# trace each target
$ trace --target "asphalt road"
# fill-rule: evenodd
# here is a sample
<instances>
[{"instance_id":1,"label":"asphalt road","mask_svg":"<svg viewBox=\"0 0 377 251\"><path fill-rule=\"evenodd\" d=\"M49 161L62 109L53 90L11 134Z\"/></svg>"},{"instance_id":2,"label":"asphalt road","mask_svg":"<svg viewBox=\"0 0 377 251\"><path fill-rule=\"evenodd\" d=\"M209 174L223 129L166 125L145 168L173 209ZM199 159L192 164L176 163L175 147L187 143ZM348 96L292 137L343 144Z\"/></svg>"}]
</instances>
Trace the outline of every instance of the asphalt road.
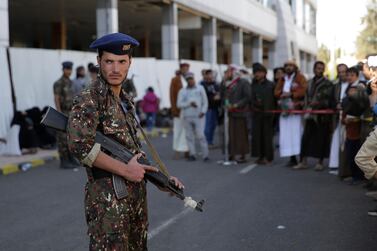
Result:
<instances>
[{"instance_id":1,"label":"asphalt road","mask_svg":"<svg viewBox=\"0 0 377 251\"><path fill-rule=\"evenodd\" d=\"M272 166L256 166L251 162L242 165L230 166L221 166L215 162L222 158L219 150L211 150L211 163L195 162L187 162L183 160L172 160L171 137L154 140L171 173L184 181L186 188L185 193L195 199L205 199L205 211L201 213L186 209L180 200L170 197L148 184L148 199L150 223L149 234L149 250L175 251L196 250L226 251L243 250L376 250L377 218L367 216L367 210L376 207L376 203L364 196L362 187L349 186L326 172L317 173L312 170L294 171L284 167L285 160L276 159ZM88 250L83 207L83 188L86 180L84 168L76 172L69 170L59 170L56 161L45 166L23 173L0 177L0 250Z\"/></svg>"}]
</instances>

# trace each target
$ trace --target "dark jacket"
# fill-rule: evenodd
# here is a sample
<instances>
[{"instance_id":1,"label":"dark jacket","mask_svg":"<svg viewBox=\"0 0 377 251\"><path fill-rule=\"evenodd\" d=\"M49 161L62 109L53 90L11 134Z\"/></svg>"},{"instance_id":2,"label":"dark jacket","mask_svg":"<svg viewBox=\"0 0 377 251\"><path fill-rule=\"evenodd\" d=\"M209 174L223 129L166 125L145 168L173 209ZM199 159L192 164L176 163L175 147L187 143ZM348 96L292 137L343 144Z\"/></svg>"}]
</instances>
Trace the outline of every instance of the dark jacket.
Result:
<instances>
[{"instance_id":1,"label":"dark jacket","mask_svg":"<svg viewBox=\"0 0 377 251\"><path fill-rule=\"evenodd\" d=\"M215 100L214 98L215 96L220 94L220 85L214 81L212 82L210 82L202 81L201 84L204 88L206 92L208 101L208 108L211 109L215 109L219 107L221 103L221 101L219 100Z\"/></svg>"},{"instance_id":2,"label":"dark jacket","mask_svg":"<svg viewBox=\"0 0 377 251\"><path fill-rule=\"evenodd\" d=\"M229 110L229 116L238 117L246 117L249 111L250 95L250 90L251 86L249 81L245 79L241 78L240 78L234 83L236 84L225 87L225 96L228 100L229 101L229 105L236 106L236 108L232 109Z\"/></svg>"},{"instance_id":3,"label":"dark jacket","mask_svg":"<svg viewBox=\"0 0 377 251\"><path fill-rule=\"evenodd\" d=\"M263 111L274 110L275 108L275 103L276 105L274 94L274 83L268 80L269 79L264 79L263 81L259 83L255 80L253 80L253 82L251 86L251 105L253 112ZM272 116L272 113L267 114Z\"/></svg>"},{"instance_id":4,"label":"dark jacket","mask_svg":"<svg viewBox=\"0 0 377 251\"><path fill-rule=\"evenodd\" d=\"M308 86L307 93L305 99L305 105L307 108L316 109L331 109L335 108L336 101L333 95L333 87L334 87L331 81L324 77L318 78L314 77L309 81Z\"/></svg>"}]
</instances>

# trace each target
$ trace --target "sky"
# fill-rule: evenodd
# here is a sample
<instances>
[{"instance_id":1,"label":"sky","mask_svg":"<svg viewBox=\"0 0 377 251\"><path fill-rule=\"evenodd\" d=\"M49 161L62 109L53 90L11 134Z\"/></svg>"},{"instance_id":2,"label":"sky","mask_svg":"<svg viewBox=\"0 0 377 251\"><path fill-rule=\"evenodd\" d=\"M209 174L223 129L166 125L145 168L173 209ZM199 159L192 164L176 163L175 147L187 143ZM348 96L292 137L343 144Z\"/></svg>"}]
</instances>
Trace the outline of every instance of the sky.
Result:
<instances>
[{"instance_id":1,"label":"sky","mask_svg":"<svg viewBox=\"0 0 377 251\"><path fill-rule=\"evenodd\" d=\"M317 34L318 46L325 44L329 49L342 48L348 53L355 52L355 42L359 32L362 30L361 19L367 12L366 7L368 0L317 0Z\"/></svg>"}]
</instances>

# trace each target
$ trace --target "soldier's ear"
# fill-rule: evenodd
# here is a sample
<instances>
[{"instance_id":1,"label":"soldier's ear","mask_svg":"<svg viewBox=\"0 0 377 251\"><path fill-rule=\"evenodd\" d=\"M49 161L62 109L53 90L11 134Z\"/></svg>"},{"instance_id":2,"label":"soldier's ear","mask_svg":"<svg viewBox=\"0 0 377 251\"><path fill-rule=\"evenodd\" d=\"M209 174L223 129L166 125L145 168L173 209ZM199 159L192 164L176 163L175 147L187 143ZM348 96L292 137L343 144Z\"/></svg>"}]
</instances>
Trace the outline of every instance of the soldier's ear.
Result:
<instances>
[{"instance_id":1,"label":"soldier's ear","mask_svg":"<svg viewBox=\"0 0 377 251\"><path fill-rule=\"evenodd\" d=\"M129 66L131 66L132 61L132 57L129 57Z\"/></svg>"},{"instance_id":2,"label":"soldier's ear","mask_svg":"<svg viewBox=\"0 0 377 251\"><path fill-rule=\"evenodd\" d=\"M97 64L100 65L100 61L101 59L98 55L97 57Z\"/></svg>"}]
</instances>

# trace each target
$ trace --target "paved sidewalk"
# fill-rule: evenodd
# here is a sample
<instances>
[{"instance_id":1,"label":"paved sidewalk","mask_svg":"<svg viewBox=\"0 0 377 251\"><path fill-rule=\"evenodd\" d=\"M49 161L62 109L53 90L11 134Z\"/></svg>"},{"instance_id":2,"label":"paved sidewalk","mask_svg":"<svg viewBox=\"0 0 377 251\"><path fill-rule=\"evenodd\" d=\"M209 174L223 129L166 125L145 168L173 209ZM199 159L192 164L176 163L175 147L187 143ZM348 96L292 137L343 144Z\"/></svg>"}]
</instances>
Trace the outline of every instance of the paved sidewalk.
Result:
<instances>
[{"instance_id":1,"label":"paved sidewalk","mask_svg":"<svg viewBox=\"0 0 377 251\"><path fill-rule=\"evenodd\" d=\"M0 156L0 175L7 175L23 171L27 171L31 168L34 168L45 164L50 161L58 159L58 155L57 150L46 150L38 149L38 152L35 154L29 154L18 156Z\"/></svg>"}]
</instances>

